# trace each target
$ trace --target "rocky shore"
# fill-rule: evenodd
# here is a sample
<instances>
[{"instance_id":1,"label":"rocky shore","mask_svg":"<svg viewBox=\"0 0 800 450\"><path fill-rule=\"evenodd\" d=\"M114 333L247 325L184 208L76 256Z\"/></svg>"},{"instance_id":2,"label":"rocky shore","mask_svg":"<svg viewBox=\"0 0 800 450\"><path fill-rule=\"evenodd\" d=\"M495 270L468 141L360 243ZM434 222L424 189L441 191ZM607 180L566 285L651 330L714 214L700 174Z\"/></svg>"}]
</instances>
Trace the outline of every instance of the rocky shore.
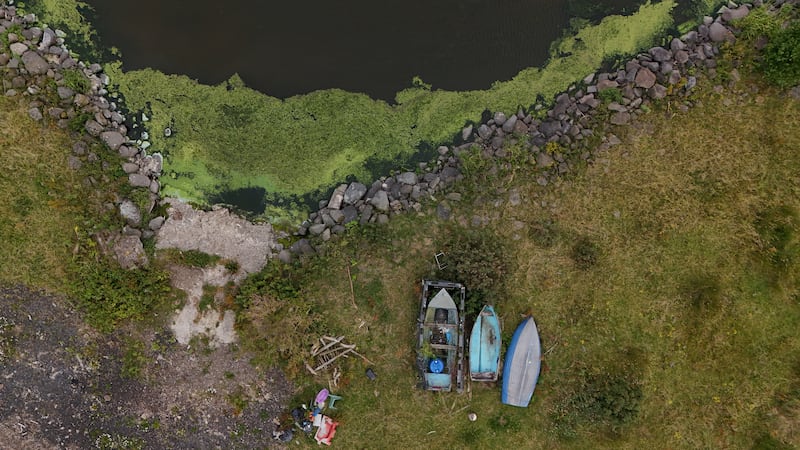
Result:
<instances>
[{"instance_id":1,"label":"rocky shore","mask_svg":"<svg viewBox=\"0 0 800 450\"><path fill-rule=\"evenodd\" d=\"M159 153L148 154L143 146L129 138L129 131L125 124L126 119L108 89L110 81L99 64L80 61L71 54L65 41L66 34L60 30L40 25L34 14L20 15L15 6L0 5L0 34L6 37L7 44L0 47L0 69L3 73L2 92L7 97L22 97L27 100L29 116L35 121L54 124L61 128L87 132L74 145L67 164L76 171L86 164L96 164L101 160L91 149L92 139L99 139L109 150L120 156L119 165L133 188L149 194L150 211L158 203L163 160ZM164 219L142 222L143 210L128 198L118 198L111 207L116 208L127 224L121 235L114 236L111 243L124 266L133 267L147 264L140 238L150 238ZM110 177L118 168L103 164L104 177ZM99 181L90 177L84 181L90 186L99 185Z\"/></svg>"},{"instance_id":2,"label":"rocky shore","mask_svg":"<svg viewBox=\"0 0 800 450\"><path fill-rule=\"evenodd\" d=\"M616 71L592 73L557 96L548 111L539 103L528 111L521 109L514 113L496 112L484 123L468 125L461 132L462 144L438 147L439 157L432 164L421 164L419 170L380 178L368 186L358 182L338 186L329 199L321 201L319 210L311 214L295 233L300 239L279 257L289 261L293 255L312 254L319 245L344 232L348 223L386 223L393 215L422 211L424 202L436 203L436 214L445 221L450 215L449 201L458 201L460 194L450 189L454 182L463 178L463 154L469 152L494 161L495 166L508 165L508 148L523 145L534 170L537 183L544 186L574 169L580 161L590 162L600 153L620 143L614 132L615 128L627 126L649 110L652 103L669 100L680 110L685 111L693 105L691 95L701 76L711 80L717 76L717 57L723 44L735 42L738 31L733 22L748 15L752 8L762 6L761 1L751 4L729 4L721 8L715 17L706 16L697 28L663 46L657 46L635 56ZM734 67L729 75L735 82L740 76ZM779 8L792 2L780 2L772 8ZM508 198L513 202L520 202L519 198Z\"/></svg>"}]
</instances>

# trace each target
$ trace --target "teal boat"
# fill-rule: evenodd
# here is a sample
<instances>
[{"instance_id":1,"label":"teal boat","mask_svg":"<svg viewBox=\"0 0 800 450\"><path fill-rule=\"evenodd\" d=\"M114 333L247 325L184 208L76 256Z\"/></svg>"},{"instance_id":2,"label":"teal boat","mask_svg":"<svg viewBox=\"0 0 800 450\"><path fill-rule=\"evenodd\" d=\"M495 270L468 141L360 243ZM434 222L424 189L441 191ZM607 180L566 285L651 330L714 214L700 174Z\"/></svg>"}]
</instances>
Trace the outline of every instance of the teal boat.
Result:
<instances>
[{"instance_id":1,"label":"teal boat","mask_svg":"<svg viewBox=\"0 0 800 450\"><path fill-rule=\"evenodd\" d=\"M473 326L469 343L469 355L470 377L472 381L480 381L493 382L497 380L498 375L501 346L500 324L492 305L485 305L477 317Z\"/></svg>"},{"instance_id":2,"label":"teal boat","mask_svg":"<svg viewBox=\"0 0 800 450\"><path fill-rule=\"evenodd\" d=\"M451 391L454 387L457 392L463 392L464 368L464 320L463 315L465 296L465 289L463 285L454 282L424 280L423 285L417 329L418 344L417 351L417 366L420 376L420 382L423 389L435 391Z\"/></svg>"}]
</instances>

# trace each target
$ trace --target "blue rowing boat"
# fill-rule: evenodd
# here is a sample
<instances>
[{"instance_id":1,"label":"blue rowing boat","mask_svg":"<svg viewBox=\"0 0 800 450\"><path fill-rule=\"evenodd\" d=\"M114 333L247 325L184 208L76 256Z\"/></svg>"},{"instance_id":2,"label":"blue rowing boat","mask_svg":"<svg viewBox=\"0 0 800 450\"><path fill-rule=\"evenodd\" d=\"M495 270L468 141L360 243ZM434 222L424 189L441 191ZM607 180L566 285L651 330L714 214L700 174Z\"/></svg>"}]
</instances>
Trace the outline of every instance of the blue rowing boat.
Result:
<instances>
[{"instance_id":1,"label":"blue rowing boat","mask_svg":"<svg viewBox=\"0 0 800 450\"><path fill-rule=\"evenodd\" d=\"M541 345L537 327L533 318L529 316L517 327L507 351L503 372L502 403L520 407L527 407L533 395L540 371L541 361Z\"/></svg>"},{"instance_id":2,"label":"blue rowing boat","mask_svg":"<svg viewBox=\"0 0 800 450\"><path fill-rule=\"evenodd\" d=\"M475 320L470 337L469 348L470 377L472 381L485 381L492 382L497 381L501 348L500 324L492 305L485 305Z\"/></svg>"}]
</instances>

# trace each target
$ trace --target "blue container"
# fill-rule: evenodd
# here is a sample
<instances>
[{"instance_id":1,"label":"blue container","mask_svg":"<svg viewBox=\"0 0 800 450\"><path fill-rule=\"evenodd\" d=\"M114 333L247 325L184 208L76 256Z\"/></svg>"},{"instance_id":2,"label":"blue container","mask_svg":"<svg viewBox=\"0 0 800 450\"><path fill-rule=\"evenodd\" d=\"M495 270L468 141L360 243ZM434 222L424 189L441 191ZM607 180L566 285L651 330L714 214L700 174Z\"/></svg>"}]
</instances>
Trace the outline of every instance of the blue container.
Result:
<instances>
[{"instance_id":1,"label":"blue container","mask_svg":"<svg viewBox=\"0 0 800 450\"><path fill-rule=\"evenodd\" d=\"M432 373L442 373L443 369L444 369L444 365L441 359L437 358L435 358L431 360L429 364L429 368Z\"/></svg>"}]
</instances>

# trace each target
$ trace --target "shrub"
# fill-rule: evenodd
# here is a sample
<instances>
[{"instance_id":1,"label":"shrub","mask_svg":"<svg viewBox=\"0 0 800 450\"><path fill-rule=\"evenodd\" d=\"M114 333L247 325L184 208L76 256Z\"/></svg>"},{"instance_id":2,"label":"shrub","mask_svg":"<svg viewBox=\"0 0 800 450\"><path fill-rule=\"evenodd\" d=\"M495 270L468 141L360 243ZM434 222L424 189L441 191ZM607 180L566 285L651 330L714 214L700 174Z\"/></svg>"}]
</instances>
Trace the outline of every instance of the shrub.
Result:
<instances>
[{"instance_id":1,"label":"shrub","mask_svg":"<svg viewBox=\"0 0 800 450\"><path fill-rule=\"evenodd\" d=\"M596 244L595 244L587 237L580 237L573 247L572 246L571 257L575 263L577 268L581 270L587 270L596 264L599 256L599 250Z\"/></svg>"},{"instance_id":2,"label":"shrub","mask_svg":"<svg viewBox=\"0 0 800 450\"><path fill-rule=\"evenodd\" d=\"M780 87L785 88L800 84L800 21L797 21L788 27L777 32L771 37L769 43L764 50L764 56L761 67L767 79L774 84Z\"/></svg>"},{"instance_id":3,"label":"shrub","mask_svg":"<svg viewBox=\"0 0 800 450\"><path fill-rule=\"evenodd\" d=\"M644 364L644 353L639 349L629 347L622 350L617 359L592 367L585 366L579 369L578 376L570 381L555 406L553 420L556 431L563 437L575 436L577 425L605 427L612 431L636 418L643 395L642 385L640 380Z\"/></svg>"},{"instance_id":4,"label":"shrub","mask_svg":"<svg viewBox=\"0 0 800 450\"><path fill-rule=\"evenodd\" d=\"M622 92L618 89L612 88L608 88L598 92L598 96L600 100L607 104L614 102L618 103L622 101L623 95L622 97Z\"/></svg>"},{"instance_id":5,"label":"shrub","mask_svg":"<svg viewBox=\"0 0 800 450\"><path fill-rule=\"evenodd\" d=\"M143 343L137 339L129 338L124 341L125 349L122 358L122 363L120 371L120 374L123 378L134 379L138 378L141 374L141 372L147 363L147 358L145 354L145 348Z\"/></svg>"},{"instance_id":6,"label":"shrub","mask_svg":"<svg viewBox=\"0 0 800 450\"><path fill-rule=\"evenodd\" d=\"M449 233L446 241L439 244L439 248L443 248L447 255L448 265L442 272L441 276L446 279L463 283L467 287L466 313L470 314L479 312L487 297L502 298L504 283L509 272L509 260L511 256L511 249L496 236L486 230L477 231L473 230L456 229Z\"/></svg>"},{"instance_id":7,"label":"shrub","mask_svg":"<svg viewBox=\"0 0 800 450\"><path fill-rule=\"evenodd\" d=\"M191 267L200 268L207 268L217 263L221 259L218 255L213 255L197 250L189 250L167 249L165 252L166 257L169 261Z\"/></svg>"},{"instance_id":8,"label":"shrub","mask_svg":"<svg viewBox=\"0 0 800 450\"><path fill-rule=\"evenodd\" d=\"M171 290L168 273L160 268L152 267L130 270L123 269L114 262L101 259L86 259L73 262L70 275L71 283L69 290L71 295L78 305L86 314L86 319L91 325L104 332L109 332L121 321L133 318L142 318L158 304L167 298L171 298Z\"/></svg>"},{"instance_id":9,"label":"shrub","mask_svg":"<svg viewBox=\"0 0 800 450\"><path fill-rule=\"evenodd\" d=\"M91 86L88 78L84 75L82 71L77 69L64 69L62 72L65 86L70 88L75 92L84 94L88 92Z\"/></svg>"}]
</instances>

